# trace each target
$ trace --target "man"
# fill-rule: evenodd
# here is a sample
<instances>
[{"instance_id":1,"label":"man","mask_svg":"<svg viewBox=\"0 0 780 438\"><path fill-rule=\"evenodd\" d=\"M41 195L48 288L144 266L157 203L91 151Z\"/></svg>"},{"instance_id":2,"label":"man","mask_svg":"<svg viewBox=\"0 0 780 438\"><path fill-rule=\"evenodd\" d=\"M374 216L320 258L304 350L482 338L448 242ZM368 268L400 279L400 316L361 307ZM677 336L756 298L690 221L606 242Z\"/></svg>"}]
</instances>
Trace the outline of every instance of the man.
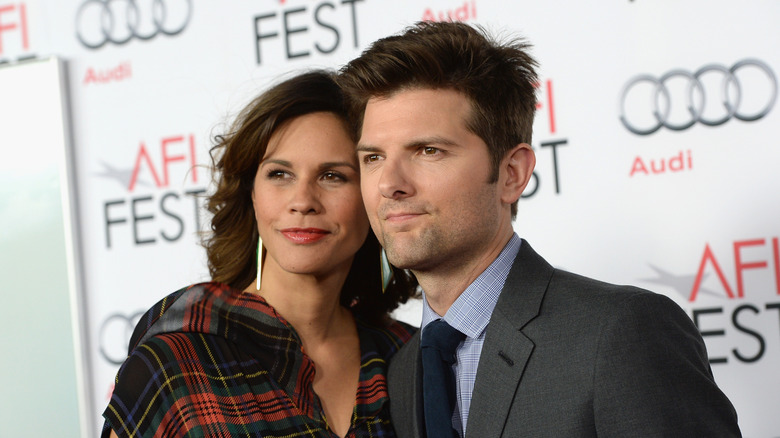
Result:
<instances>
[{"instance_id":1,"label":"man","mask_svg":"<svg viewBox=\"0 0 780 438\"><path fill-rule=\"evenodd\" d=\"M528 45L517 41L501 44L491 41L482 30L460 23L419 23L400 35L381 39L341 70L341 83L353 102L360 139L358 146L363 197L372 226L393 265L413 271L424 291L422 330L393 359L389 372L391 414L400 437L444 436L477 437L695 437L740 436L734 408L714 383L702 338L686 314L669 298L636 288L606 284L553 268L512 231L517 201L530 179L536 161L530 143L535 104L535 62L528 54ZM440 339L449 340L455 352L447 353ZM430 351L442 351L433 360Z\"/></svg>"}]
</instances>

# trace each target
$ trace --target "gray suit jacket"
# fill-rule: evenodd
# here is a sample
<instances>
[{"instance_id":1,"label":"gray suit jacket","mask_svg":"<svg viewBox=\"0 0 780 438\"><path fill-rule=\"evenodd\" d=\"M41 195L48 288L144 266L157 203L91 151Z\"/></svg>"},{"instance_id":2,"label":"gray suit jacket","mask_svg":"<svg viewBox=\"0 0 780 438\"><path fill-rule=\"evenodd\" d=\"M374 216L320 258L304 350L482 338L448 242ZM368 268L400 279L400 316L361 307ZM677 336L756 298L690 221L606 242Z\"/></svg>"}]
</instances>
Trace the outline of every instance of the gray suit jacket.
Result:
<instances>
[{"instance_id":1,"label":"gray suit jacket","mask_svg":"<svg viewBox=\"0 0 780 438\"><path fill-rule=\"evenodd\" d=\"M678 305L664 296L633 287L611 285L555 269L523 242L486 330L486 339L481 353L466 431L466 438L519 437L728 437L741 436L733 406L713 381L704 344L698 330ZM399 438L423 437L421 386L421 367L418 332L392 359L388 375L391 415Z\"/></svg>"}]
</instances>

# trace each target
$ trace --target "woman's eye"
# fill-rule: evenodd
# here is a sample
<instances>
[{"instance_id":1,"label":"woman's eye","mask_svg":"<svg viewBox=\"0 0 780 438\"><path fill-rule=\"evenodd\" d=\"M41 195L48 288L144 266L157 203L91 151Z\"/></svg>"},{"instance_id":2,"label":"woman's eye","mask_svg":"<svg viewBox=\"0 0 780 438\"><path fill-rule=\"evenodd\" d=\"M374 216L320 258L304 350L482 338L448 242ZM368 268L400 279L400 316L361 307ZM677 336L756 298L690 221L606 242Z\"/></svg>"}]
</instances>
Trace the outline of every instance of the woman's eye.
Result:
<instances>
[{"instance_id":1,"label":"woman's eye","mask_svg":"<svg viewBox=\"0 0 780 438\"><path fill-rule=\"evenodd\" d=\"M287 172L280 170L271 170L267 172L267 178L270 179L282 179L288 176Z\"/></svg>"},{"instance_id":2,"label":"woman's eye","mask_svg":"<svg viewBox=\"0 0 780 438\"><path fill-rule=\"evenodd\" d=\"M327 181L342 181L346 180L346 179L342 174L337 172L330 171L323 174L323 179Z\"/></svg>"}]
</instances>

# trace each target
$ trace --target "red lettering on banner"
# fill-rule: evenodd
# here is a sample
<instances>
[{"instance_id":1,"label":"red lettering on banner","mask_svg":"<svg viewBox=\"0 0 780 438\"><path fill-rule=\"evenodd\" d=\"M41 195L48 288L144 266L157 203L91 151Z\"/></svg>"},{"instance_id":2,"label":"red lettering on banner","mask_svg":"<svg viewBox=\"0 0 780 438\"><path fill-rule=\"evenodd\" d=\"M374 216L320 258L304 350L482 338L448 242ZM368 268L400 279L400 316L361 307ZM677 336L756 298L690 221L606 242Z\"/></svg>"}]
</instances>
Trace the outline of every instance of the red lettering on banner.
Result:
<instances>
[{"instance_id":1,"label":"red lettering on banner","mask_svg":"<svg viewBox=\"0 0 780 438\"><path fill-rule=\"evenodd\" d=\"M183 155L168 156L168 145L171 143L184 141L182 136L175 137L168 138L162 139L162 151L163 171L164 177L163 179L165 187L169 185L169 163L176 161L184 161L186 157Z\"/></svg>"},{"instance_id":2,"label":"red lettering on banner","mask_svg":"<svg viewBox=\"0 0 780 438\"><path fill-rule=\"evenodd\" d=\"M765 243L765 239L755 239L757 240L740 241L734 242L734 255L736 274L738 297L744 297L743 271L746 269L766 268L768 266L766 261L742 263L741 251L742 247L749 246L755 246L759 245L763 246Z\"/></svg>"},{"instance_id":3,"label":"red lettering on banner","mask_svg":"<svg viewBox=\"0 0 780 438\"><path fill-rule=\"evenodd\" d=\"M653 159L649 160L649 169L645 161L639 156L635 157L629 176L632 177L638 173L642 173L646 175L655 174L661 174L669 172L678 172L686 170L692 170L692 153L690 149L687 151L681 151L677 154L667 159L663 158L657 160Z\"/></svg>"},{"instance_id":4,"label":"red lettering on banner","mask_svg":"<svg viewBox=\"0 0 780 438\"><path fill-rule=\"evenodd\" d=\"M423 12L422 21L436 21L440 22L445 21L461 21L476 20L476 1L474 0L467 1L461 6L453 10L449 10L434 12L432 8L428 8Z\"/></svg>"},{"instance_id":5,"label":"red lettering on banner","mask_svg":"<svg viewBox=\"0 0 780 438\"><path fill-rule=\"evenodd\" d=\"M744 271L751 269L764 269L770 267L770 260L760 260L744 261L742 251L745 247L763 247L767 245L767 239L752 239L750 240L735 241L733 244L734 260L736 279L737 298L745 298ZM729 298L736 298L724 275L722 270L711 249L707 243L705 248L689 299L691 302L695 301L696 297L701 285L705 268L707 263L711 264L717 275L726 293ZM775 237L771 239L771 265L774 269L774 277L777 294L780 295L780 238Z\"/></svg>"},{"instance_id":6,"label":"red lettering on banner","mask_svg":"<svg viewBox=\"0 0 780 438\"><path fill-rule=\"evenodd\" d=\"M128 189L132 193L138 178L142 164L145 163L151 173L157 187L167 187L170 183L169 173L170 164L174 162L186 161L187 157L184 153L172 155L169 152L169 147L185 141L185 136L174 136L161 139L160 149L161 149L162 173L163 177L161 181L144 143L141 142L134 166ZM197 172L194 135L188 135L190 163L189 173L192 175L192 182L197 184Z\"/></svg>"},{"instance_id":7,"label":"red lettering on banner","mask_svg":"<svg viewBox=\"0 0 780 438\"><path fill-rule=\"evenodd\" d=\"M97 70L91 67L87 71L83 81L83 85L87 85L91 83L100 84L104 84L112 82L117 82L128 79L130 78L132 74L130 62L122 62L119 66L109 69L101 70Z\"/></svg>"},{"instance_id":8,"label":"red lettering on banner","mask_svg":"<svg viewBox=\"0 0 780 438\"><path fill-rule=\"evenodd\" d=\"M552 82L549 78L545 83L546 100L548 109L549 125L550 133L555 133L556 131L554 108L552 86ZM536 106L537 111L539 110L544 106L542 102L537 101ZM540 88L543 86L538 82L533 84L534 88Z\"/></svg>"},{"instance_id":9,"label":"red lettering on banner","mask_svg":"<svg viewBox=\"0 0 780 438\"><path fill-rule=\"evenodd\" d=\"M644 163L641 158L642 157L636 157L632 166L631 173L630 171L630 176L633 176L635 173L640 172L647 174L649 173Z\"/></svg>"},{"instance_id":10,"label":"red lettering on banner","mask_svg":"<svg viewBox=\"0 0 780 438\"><path fill-rule=\"evenodd\" d=\"M773 247L773 254L775 274L776 288L777 294L780 295L780 239L776 237L772 239Z\"/></svg>"},{"instance_id":11,"label":"red lettering on banner","mask_svg":"<svg viewBox=\"0 0 780 438\"><path fill-rule=\"evenodd\" d=\"M27 22L26 7L24 3L20 3L18 6L12 5L8 5L0 6L0 56L3 52L3 33L8 31L19 30L23 49L28 51L29 47L28 27ZM18 7L18 22L6 24L4 25L3 14L9 12L14 12Z\"/></svg>"},{"instance_id":12,"label":"red lettering on banner","mask_svg":"<svg viewBox=\"0 0 780 438\"><path fill-rule=\"evenodd\" d=\"M705 249L694 283L689 300L689 301L694 302L700 287L706 265L708 261L711 263L726 292L726 293L729 298L734 298L734 295L726 279L720 266L714 256L708 244L706 244Z\"/></svg>"},{"instance_id":13,"label":"red lettering on banner","mask_svg":"<svg viewBox=\"0 0 780 438\"><path fill-rule=\"evenodd\" d=\"M195 145L194 136L190 134L189 138L190 154L190 160L191 158L190 165L191 163L190 171L192 175L192 179L193 183L197 183L197 171L196 158Z\"/></svg>"},{"instance_id":14,"label":"red lettering on banner","mask_svg":"<svg viewBox=\"0 0 780 438\"><path fill-rule=\"evenodd\" d=\"M168 145L172 143L176 143L184 141L184 136L178 136L176 137L166 138L162 140L162 150L164 181L165 186L169 186L169 168L168 164L175 161L185 161L186 157L185 155L168 156ZM193 184L197 182L197 178L195 156L194 138L191 134L189 137L189 146L191 162L191 171L193 180Z\"/></svg>"},{"instance_id":15,"label":"red lettering on banner","mask_svg":"<svg viewBox=\"0 0 780 438\"><path fill-rule=\"evenodd\" d=\"M128 189L131 193L133 191L141 166L142 160L146 162L150 170L155 181L155 183L159 188L161 185L157 173L154 168L154 166L146 150L144 143L142 142L139 149L138 155L137 155Z\"/></svg>"}]
</instances>

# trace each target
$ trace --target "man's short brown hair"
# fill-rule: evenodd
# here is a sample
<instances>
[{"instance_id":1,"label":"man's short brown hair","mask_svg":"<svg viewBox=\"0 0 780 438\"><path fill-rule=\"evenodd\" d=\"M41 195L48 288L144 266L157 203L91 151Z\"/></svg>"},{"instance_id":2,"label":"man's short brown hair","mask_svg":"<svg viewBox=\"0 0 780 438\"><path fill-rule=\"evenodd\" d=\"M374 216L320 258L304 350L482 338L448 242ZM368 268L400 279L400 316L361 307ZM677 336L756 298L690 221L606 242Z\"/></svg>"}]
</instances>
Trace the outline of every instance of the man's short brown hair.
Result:
<instances>
[{"instance_id":1,"label":"man's short brown hair","mask_svg":"<svg viewBox=\"0 0 780 438\"><path fill-rule=\"evenodd\" d=\"M508 151L518 144L531 142L533 121L536 108L535 87L537 83L536 62L529 54L530 45L521 40L515 39L501 43L492 39L484 29L457 22L419 22L400 34L377 40L360 56L343 67L338 81L348 96L356 132L360 133L366 104L369 99L389 97L400 91L419 88L451 89L461 93L470 100L472 109L470 119L466 121L466 127L486 143L491 157L491 183L497 181L500 162ZM514 216L517 206L513 203L512 210Z\"/></svg>"}]
</instances>

